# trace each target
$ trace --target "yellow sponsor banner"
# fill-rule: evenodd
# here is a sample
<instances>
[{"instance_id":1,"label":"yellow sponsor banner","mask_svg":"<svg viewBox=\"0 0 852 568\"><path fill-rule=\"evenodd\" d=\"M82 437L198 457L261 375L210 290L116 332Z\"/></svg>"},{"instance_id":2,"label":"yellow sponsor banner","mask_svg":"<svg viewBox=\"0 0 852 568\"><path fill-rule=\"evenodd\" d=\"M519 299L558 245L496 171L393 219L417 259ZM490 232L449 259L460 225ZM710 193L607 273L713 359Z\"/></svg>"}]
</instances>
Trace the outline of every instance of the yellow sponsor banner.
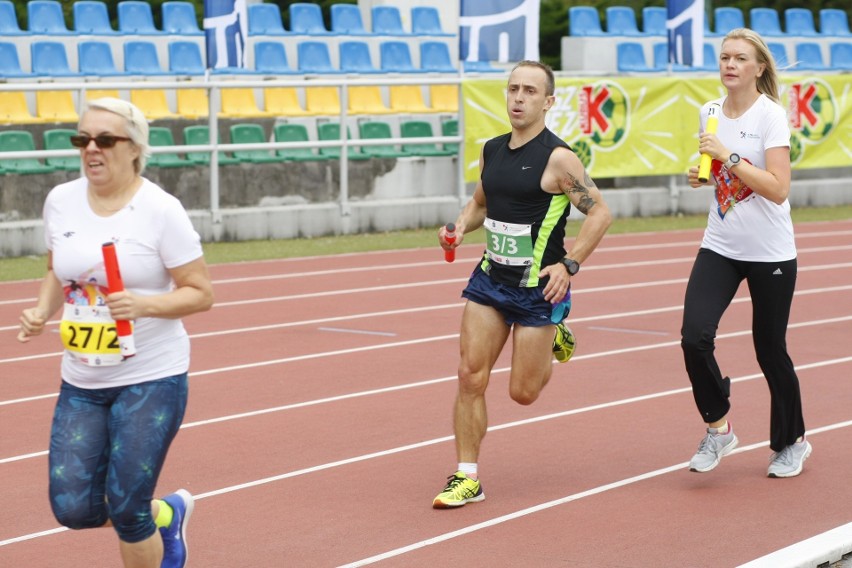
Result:
<instances>
[{"instance_id":1,"label":"yellow sponsor banner","mask_svg":"<svg viewBox=\"0 0 852 568\"><path fill-rule=\"evenodd\" d=\"M593 177L609 177L684 174L690 165L698 165L697 140L699 108L707 101L724 95L724 90L717 77L674 77L558 78L556 84L556 102L547 114L547 126L572 146ZM845 75L803 76L783 77L781 88L781 104L787 109L791 127L791 159L795 169L838 167L849 166L852 160L852 87ZM481 146L486 140L510 130L506 109L505 79L463 81L465 136L465 180L470 183L479 179L478 163Z\"/></svg>"}]
</instances>

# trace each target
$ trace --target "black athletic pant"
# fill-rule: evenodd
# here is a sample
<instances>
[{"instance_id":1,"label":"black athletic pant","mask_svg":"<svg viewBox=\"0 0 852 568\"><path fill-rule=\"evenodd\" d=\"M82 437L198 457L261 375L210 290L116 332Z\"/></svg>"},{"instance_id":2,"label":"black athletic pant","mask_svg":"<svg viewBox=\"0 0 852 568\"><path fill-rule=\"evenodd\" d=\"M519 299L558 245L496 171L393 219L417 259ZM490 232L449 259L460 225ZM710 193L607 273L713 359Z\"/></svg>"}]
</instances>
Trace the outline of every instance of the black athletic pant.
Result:
<instances>
[{"instance_id":1,"label":"black athletic pant","mask_svg":"<svg viewBox=\"0 0 852 568\"><path fill-rule=\"evenodd\" d=\"M752 331L757 360L769 386L771 398L770 445L773 451L780 451L805 433L799 383L794 367L786 348L786 333L797 272L797 259L781 262L751 262L731 260L703 247L698 254L689 279L685 299L682 333L682 345L687 373L692 384L694 399L704 421L710 423L724 418L730 409L730 379L722 376L714 355L714 342L719 322L743 280L747 280L752 302Z\"/></svg>"}]
</instances>

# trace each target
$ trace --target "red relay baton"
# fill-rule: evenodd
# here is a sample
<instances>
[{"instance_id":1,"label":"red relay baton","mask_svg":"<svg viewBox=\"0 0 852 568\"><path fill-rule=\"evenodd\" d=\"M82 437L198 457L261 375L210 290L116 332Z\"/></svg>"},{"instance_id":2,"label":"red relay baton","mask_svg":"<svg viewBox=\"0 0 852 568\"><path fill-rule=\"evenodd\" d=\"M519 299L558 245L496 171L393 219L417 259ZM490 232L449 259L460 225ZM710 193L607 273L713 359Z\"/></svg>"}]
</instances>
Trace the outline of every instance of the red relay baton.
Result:
<instances>
[{"instance_id":1,"label":"red relay baton","mask_svg":"<svg viewBox=\"0 0 852 568\"><path fill-rule=\"evenodd\" d=\"M106 274L109 293L119 292L125 290L119 269L115 246L113 242L109 242L102 245L102 251ZM126 320L116 320L116 329L118 337L120 352L125 359L134 356L136 352L131 323Z\"/></svg>"},{"instance_id":2,"label":"red relay baton","mask_svg":"<svg viewBox=\"0 0 852 568\"><path fill-rule=\"evenodd\" d=\"M455 243L456 239L455 230L455 225L452 223L448 223L445 228L446 229L445 238L446 242L451 245ZM455 258L455 249L453 248L444 251L445 255L445 262L454 262Z\"/></svg>"}]
</instances>

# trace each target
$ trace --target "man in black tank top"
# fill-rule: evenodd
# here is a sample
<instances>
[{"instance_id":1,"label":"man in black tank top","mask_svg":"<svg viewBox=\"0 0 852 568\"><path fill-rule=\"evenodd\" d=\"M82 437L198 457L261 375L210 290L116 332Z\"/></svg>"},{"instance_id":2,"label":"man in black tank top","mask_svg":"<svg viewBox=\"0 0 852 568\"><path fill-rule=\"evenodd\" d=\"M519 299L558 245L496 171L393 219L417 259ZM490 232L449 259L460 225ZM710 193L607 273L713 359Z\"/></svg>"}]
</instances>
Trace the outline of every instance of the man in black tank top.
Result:
<instances>
[{"instance_id":1,"label":"man in black tank top","mask_svg":"<svg viewBox=\"0 0 852 568\"><path fill-rule=\"evenodd\" d=\"M551 376L553 355L562 363L573 354L574 337L563 322L570 308L570 281L601 240L612 221L610 212L595 184L568 145L545 127L545 114L554 102L555 81L551 68L536 61L522 61L511 72L507 87L507 111L513 131L485 142L480 158L481 177L473 196L455 222L457 239L448 244L444 227L439 232L439 242L446 251L462 244L465 234L482 227L486 230L486 248L462 294L467 300L462 319L458 390L454 408L454 423L458 468L433 503L434 508L451 508L485 499L477 470L480 446L487 428L485 393L492 369L511 333L513 351L509 386L512 399L525 406L535 401ZM568 253L564 249L565 224L572 205L587 216Z\"/></svg>"}]
</instances>

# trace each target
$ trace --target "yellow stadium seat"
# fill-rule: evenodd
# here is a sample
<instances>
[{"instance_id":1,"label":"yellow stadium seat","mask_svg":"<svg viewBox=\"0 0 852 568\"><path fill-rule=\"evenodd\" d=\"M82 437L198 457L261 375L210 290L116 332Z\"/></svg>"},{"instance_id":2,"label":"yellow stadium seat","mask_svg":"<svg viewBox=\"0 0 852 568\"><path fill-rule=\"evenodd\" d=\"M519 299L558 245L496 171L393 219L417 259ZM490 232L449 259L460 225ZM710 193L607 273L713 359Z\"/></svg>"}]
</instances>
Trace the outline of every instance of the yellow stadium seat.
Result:
<instances>
[{"instance_id":1,"label":"yellow stadium seat","mask_svg":"<svg viewBox=\"0 0 852 568\"><path fill-rule=\"evenodd\" d=\"M25 92L2 91L0 94L0 122L7 124L30 124L44 122L43 120L36 117L31 114L27 103Z\"/></svg>"},{"instance_id":2,"label":"yellow stadium seat","mask_svg":"<svg viewBox=\"0 0 852 568\"><path fill-rule=\"evenodd\" d=\"M348 89L348 112L352 114L387 114L393 112L384 105L380 86L353 86Z\"/></svg>"},{"instance_id":3,"label":"yellow stadium seat","mask_svg":"<svg viewBox=\"0 0 852 568\"><path fill-rule=\"evenodd\" d=\"M80 120L76 109L73 96L71 91L36 91L36 116L42 119L46 122L57 122L76 123Z\"/></svg>"},{"instance_id":4,"label":"yellow stadium seat","mask_svg":"<svg viewBox=\"0 0 852 568\"><path fill-rule=\"evenodd\" d=\"M457 85L446 85L434 84L430 86L430 106L433 111L438 112L443 112L458 113L458 102L459 94Z\"/></svg>"},{"instance_id":5,"label":"yellow stadium seat","mask_svg":"<svg viewBox=\"0 0 852 568\"><path fill-rule=\"evenodd\" d=\"M177 90L177 113L184 118L194 119L207 117L209 113L209 103L206 89L194 88L189 89L183 88Z\"/></svg>"},{"instance_id":6,"label":"yellow stadium seat","mask_svg":"<svg viewBox=\"0 0 852 568\"><path fill-rule=\"evenodd\" d=\"M266 112L275 116L305 116L310 114L301 105L296 88L292 87L269 87L264 89L264 107Z\"/></svg>"},{"instance_id":7,"label":"yellow stadium seat","mask_svg":"<svg viewBox=\"0 0 852 568\"><path fill-rule=\"evenodd\" d=\"M257 104L253 88L225 88L220 90L221 100L221 109L218 116L229 118L246 118L271 116L271 114L260 109Z\"/></svg>"},{"instance_id":8,"label":"yellow stadium seat","mask_svg":"<svg viewBox=\"0 0 852 568\"><path fill-rule=\"evenodd\" d=\"M130 101L139 108L148 120L154 120L170 118L177 118L176 114L172 113L168 105L165 91L162 89L141 89L130 91Z\"/></svg>"},{"instance_id":9,"label":"yellow stadium seat","mask_svg":"<svg viewBox=\"0 0 852 568\"><path fill-rule=\"evenodd\" d=\"M117 98L121 98L117 89L94 89L90 90L86 90L85 97L87 101L106 97Z\"/></svg>"},{"instance_id":10,"label":"yellow stadium seat","mask_svg":"<svg viewBox=\"0 0 852 568\"><path fill-rule=\"evenodd\" d=\"M340 99L337 87L309 87L305 89L306 101L306 108L309 113L320 115L339 115L341 112Z\"/></svg>"},{"instance_id":11,"label":"yellow stadium seat","mask_svg":"<svg viewBox=\"0 0 852 568\"><path fill-rule=\"evenodd\" d=\"M390 95L390 107L393 112L404 113L429 113L434 110L426 105L423 96L420 85L392 85L389 87Z\"/></svg>"}]
</instances>

